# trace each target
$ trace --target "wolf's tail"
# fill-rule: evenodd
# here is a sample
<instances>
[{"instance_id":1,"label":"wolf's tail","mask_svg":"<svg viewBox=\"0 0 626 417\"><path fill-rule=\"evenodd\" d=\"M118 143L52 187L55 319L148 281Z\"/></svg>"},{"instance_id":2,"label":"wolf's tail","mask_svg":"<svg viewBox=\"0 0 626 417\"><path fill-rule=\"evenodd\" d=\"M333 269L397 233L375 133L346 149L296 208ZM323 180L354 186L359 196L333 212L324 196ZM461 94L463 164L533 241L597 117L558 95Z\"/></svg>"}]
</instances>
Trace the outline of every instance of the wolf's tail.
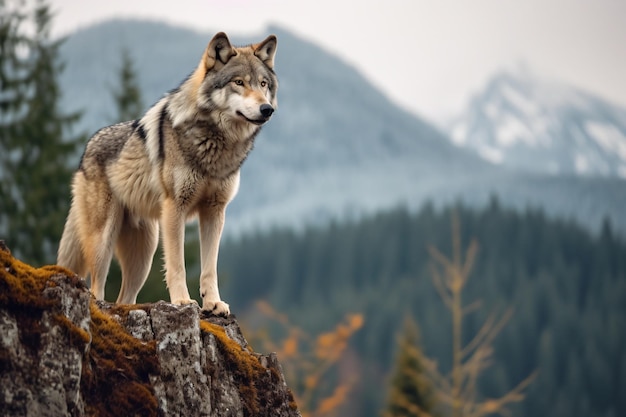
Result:
<instances>
[{"instance_id":1,"label":"wolf's tail","mask_svg":"<svg viewBox=\"0 0 626 417\"><path fill-rule=\"evenodd\" d=\"M78 223L77 212L72 205L67 219L59 246L57 260L57 264L75 272L80 276L84 277L86 273L86 263L78 229Z\"/></svg>"}]
</instances>

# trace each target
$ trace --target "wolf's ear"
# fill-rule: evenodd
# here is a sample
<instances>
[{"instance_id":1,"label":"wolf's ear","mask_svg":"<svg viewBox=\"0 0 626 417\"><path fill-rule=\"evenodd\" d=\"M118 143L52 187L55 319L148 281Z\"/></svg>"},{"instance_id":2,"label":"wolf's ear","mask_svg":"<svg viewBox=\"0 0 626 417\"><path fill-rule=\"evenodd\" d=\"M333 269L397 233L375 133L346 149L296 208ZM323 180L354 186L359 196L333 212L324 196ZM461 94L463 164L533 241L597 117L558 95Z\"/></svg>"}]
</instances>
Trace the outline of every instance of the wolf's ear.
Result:
<instances>
[{"instance_id":1,"label":"wolf's ear","mask_svg":"<svg viewBox=\"0 0 626 417\"><path fill-rule=\"evenodd\" d=\"M277 45L277 39L275 35L269 35L265 40L258 44L254 45L254 54L260 59L272 70L274 66L274 59L276 51Z\"/></svg>"},{"instance_id":2,"label":"wolf's ear","mask_svg":"<svg viewBox=\"0 0 626 417\"><path fill-rule=\"evenodd\" d=\"M237 54L225 33L221 32L215 35L209 43L205 55L205 66L208 71L220 63L225 64L234 56Z\"/></svg>"}]
</instances>

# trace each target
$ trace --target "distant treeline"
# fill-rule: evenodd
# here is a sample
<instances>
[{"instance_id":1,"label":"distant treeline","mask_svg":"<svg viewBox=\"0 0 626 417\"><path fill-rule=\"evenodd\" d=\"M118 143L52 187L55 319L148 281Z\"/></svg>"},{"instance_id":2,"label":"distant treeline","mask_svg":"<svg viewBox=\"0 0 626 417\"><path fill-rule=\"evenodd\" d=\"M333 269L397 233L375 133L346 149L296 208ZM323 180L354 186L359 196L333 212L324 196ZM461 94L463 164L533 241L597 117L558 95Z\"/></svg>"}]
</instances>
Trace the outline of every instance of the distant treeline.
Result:
<instances>
[{"instance_id":1,"label":"distant treeline","mask_svg":"<svg viewBox=\"0 0 626 417\"><path fill-rule=\"evenodd\" d=\"M454 211L460 218L463 249L472 238L478 241L480 248L464 297L465 305L481 299L481 309L469 316L464 333L470 338L491 312L502 312L511 305L515 315L495 341L495 363L482 380L481 389L484 396L497 395L509 389L535 369L540 373L529 389L527 399L513 410L515 416L626 416L626 242L614 233L607 220L599 235L593 235L571 221L549 219L542 211L531 209L521 212L504 209L495 199L482 211L459 206L438 210L429 204L417 213L401 208L356 221L332 224L299 232L280 229L225 241L222 245L219 269L224 297L241 316L257 299L267 299L277 309L289 315L291 321L314 331L332 328L347 312L359 312L365 315L365 327L354 336L354 348L361 362L362 383L355 399L361 406L360 415L378 416L386 390L380 386L391 366L396 348L397 334L405 314L411 314L419 324L425 353L438 361L442 369L450 369L450 317L432 284L428 248L431 244L446 254L451 254L451 218Z\"/></svg>"}]
</instances>

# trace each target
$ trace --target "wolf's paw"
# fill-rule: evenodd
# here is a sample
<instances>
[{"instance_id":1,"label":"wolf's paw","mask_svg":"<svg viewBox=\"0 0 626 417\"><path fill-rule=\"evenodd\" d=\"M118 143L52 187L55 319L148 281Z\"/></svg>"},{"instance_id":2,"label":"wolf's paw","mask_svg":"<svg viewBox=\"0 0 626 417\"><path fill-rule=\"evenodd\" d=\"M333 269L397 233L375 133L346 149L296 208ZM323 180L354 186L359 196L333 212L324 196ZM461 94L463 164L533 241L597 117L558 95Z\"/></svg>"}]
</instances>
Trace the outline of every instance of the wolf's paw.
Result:
<instances>
[{"instance_id":1,"label":"wolf's paw","mask_svg":"<svg viewBox=\"0 0 626 417\"><path fill-rule=\"evenodd\" d=\"M226 316L230 315L230 309L228 304L222 301L204 301L203 304L202 310L214 315Z\"/></svg>"},{"instance_id":2,"label":"wolf's paw","mask_svg":"<svg viewBox=\"0 0 626 417\"><path fill-rule=\"evenodd\" d=\"M180 299L172 300L172 304L179 305L197 304L198 304L197 301L189 298L185 298L187 299Z\"/></svg>"}]
</instances>

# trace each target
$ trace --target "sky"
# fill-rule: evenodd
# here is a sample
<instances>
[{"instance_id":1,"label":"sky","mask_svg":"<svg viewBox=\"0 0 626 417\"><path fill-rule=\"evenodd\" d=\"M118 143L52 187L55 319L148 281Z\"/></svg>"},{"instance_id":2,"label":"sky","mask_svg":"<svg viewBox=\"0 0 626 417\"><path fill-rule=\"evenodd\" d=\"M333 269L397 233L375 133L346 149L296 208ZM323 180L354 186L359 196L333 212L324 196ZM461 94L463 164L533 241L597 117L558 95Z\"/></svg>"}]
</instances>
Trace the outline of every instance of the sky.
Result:
<instances>
[{"instance_id":1,"label":"sky","mask_svg":"<svg viewBox=\"0 0 626 417\"><path fill-rule=\"evenodd\" d=\"M306 1L284 0L50 0L55 17L55 34L66 35L79 28L114 17L148 18L188 27L208 34L207 43L214 32L223 31L229 34L267 36L269 25L278 25L307 40L315 43L354 66L392 100L407 110L441 125L457 115L495 72L505 69L525 68L538 76L567 83L626 107L626 1L622 0L349 0L324 0Z\"/></svg>"}]
</instances>

